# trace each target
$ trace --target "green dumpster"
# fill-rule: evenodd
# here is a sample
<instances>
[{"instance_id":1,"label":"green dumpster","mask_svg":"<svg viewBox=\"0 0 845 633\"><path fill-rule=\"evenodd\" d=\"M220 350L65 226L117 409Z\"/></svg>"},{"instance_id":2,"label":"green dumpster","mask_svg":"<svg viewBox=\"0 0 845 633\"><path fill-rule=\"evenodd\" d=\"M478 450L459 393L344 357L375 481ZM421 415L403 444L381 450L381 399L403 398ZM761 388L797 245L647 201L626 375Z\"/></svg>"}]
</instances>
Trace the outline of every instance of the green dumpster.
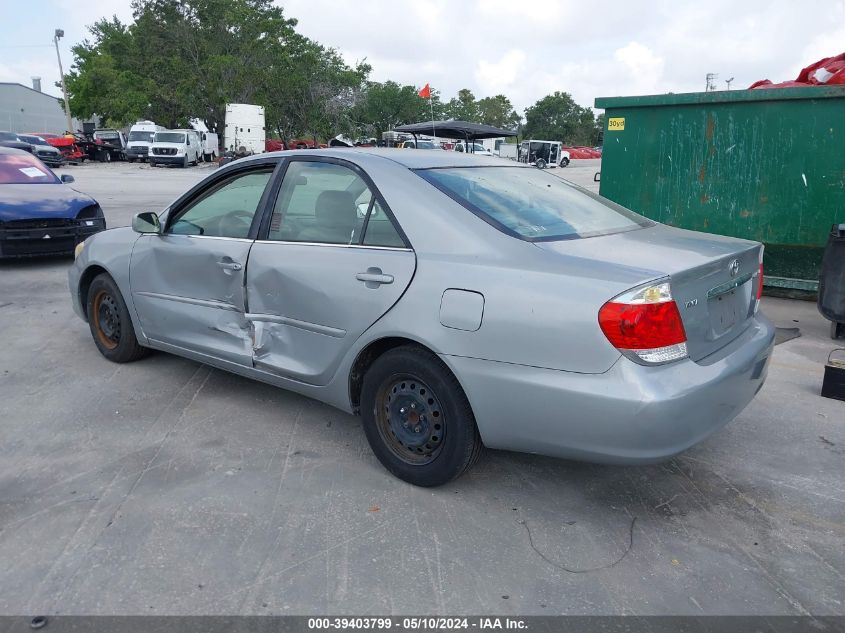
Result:
<instances>
[{"instance_id":1,"label":"green dumpster","mask_svg":"<svg viewBox=\"0 0 845 633\"><path fill-rule=\"evenodd\" d=\"M606 111L600 194L659 222L679 227L762 241L765 245L765 285L787 291L816 291L823 248L832 224L845 222L845 85L767 90L744 90L631 97L596 98L595 106Z\"/></svg>"}]
</instances>

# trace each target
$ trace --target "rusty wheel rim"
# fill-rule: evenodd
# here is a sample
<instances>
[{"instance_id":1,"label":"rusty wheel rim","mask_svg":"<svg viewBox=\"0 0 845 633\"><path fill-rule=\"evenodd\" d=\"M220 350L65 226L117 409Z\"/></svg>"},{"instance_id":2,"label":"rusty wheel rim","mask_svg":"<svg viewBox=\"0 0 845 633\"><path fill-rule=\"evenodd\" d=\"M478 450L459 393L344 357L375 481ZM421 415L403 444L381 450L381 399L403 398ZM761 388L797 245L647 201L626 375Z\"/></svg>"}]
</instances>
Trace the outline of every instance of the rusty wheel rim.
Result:
<instances>
[{"instance_id":1,"label":"rusty wheel rim","mask_svg":"<svg viewBox=\"0 0 845 633\"><path fill-rule=\"evenodd\" d=\"M101 290L94 296L92 315L95 332L100 343L107 349L112 350L116 348L120 342L121 328L120 317L118 307L114 298L107 291Z\"/></svg>"},{"instance_id":2,"label":"rusty wheel rim","mask_svg":"<svg viewBox=\"0 0 845 633\"><path fill-rule=\"evenodd\" d=\"M408 374L392 376L384 382L378 393L375 412L378 430L385 444L395 456L404 462L413 465L425 465L435 460L442 450L446 432L446 422L442 406L435 392L427 385L416 377Z\"/></svg>"}]
</instances>

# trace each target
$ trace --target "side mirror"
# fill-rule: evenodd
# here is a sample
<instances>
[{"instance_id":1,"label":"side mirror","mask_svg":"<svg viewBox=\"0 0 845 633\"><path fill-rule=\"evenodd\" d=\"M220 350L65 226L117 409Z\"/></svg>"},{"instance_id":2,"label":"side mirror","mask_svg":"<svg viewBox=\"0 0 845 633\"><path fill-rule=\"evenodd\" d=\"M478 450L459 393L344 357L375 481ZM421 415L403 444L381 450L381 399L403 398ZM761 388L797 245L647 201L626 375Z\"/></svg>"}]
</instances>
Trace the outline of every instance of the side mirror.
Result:
<instances>
[{"instance_id":1,"label":"side mirror","mask_svg":"<svg viewBox=\"0 0 845 633\"><path fill-rule=\"evenodd\" d=\"M75 178L72 175L68 174L62 174L60 177L61 182L67 184L69 184L75 182Z\"/></svg>"},{"instance_id":2,"label":"side mirror","mask_svg":"<svg viewBox=\"0 0 845 633\"><path fill-rule=\"evenodd\" d=\"M132 228L135 232L143 234L161 234L161 225L158 215L152 212L142 212L136 214L132 220Z\"/></svg>"}]
</instances>

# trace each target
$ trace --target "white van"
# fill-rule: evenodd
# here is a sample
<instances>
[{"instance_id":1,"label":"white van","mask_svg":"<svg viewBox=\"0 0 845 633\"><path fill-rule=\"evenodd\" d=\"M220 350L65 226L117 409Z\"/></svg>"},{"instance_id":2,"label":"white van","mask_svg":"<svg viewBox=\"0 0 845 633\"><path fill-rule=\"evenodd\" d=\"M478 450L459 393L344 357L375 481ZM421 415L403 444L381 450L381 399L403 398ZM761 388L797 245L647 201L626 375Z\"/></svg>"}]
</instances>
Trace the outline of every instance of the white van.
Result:
<instances>
[{"instance_id":1,"label":"white van","mask_svg":"<svg viewBox=\"0 0 845 633\"><path fill-rule=\"evenodd\" d=\"M159 164L174 164L185 168L190 164L196 165L202 160L202 147L199 135L195 130L178 129L180 130L168 130L156 132L149 152L149 164L153 167Z\"/></svg>"},{"instance_id":2,"label":"white van","mask_svg":"<svg viewBox=\"0 0 845 633\"><path fill-rule=\"evenodd\" d=\"M226 104L224 141L226 150L230 151L250 154L261 153L265 152L265 114L263 106L248 104L233 104ZM243 147L245 152L240 152Z\"/></svg>"},{"instance_id":3,"label":"white van","mask_svg":"<svg viewBox=\"0 0 845 633\"><path fill-rule=\"evenodd\" d=\"M155 132L167 130L164 126L156 125L153 121L143 120L137 122L131 126L128 137L125 152L126 159L130 162L137 160L146 161L149 151Z\"/></svg>"},{"instance_id":4,"label":"white van","mask_svg":"<svg viewBox=\"0 0 845 633\"><path fill-rule=\"evenodd\" d=\"M198 132L201 142L203 156L203 160L208 162L213 161L216 159L219 153L219 139L218 134L205 131Z\"/></svg>"}]
</instances>

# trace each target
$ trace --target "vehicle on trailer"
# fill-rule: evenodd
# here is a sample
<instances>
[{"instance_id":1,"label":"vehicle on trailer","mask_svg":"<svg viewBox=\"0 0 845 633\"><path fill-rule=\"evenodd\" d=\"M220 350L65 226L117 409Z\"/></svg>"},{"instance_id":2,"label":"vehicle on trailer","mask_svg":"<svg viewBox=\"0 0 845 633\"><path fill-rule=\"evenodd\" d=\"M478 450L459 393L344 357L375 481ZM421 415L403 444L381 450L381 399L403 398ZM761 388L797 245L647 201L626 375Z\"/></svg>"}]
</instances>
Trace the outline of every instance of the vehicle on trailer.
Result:
<instances>
[{"instance_id":1,"label":"vehicle on trailer","mask_svg":"<svg viewBox=\"0 0 845 633\"><path fill-rule=\"evenodd\" d=\"M137 160L146 161L149 154L149 150L156 132L167 130L164 126L158 125L151 121L147 120L139 121L132 125L129 131L125 153L126 157L129 162L133 162Z\"/></svg>"},{"instance_id":2,"label":"vehicle on trailer","mask_svg":"<svg viewBox=\"0 0 845 633\"><path fill-rule=\"evenodd\" d=\"M190 165L196 165L200 162L202 155L202 147L199 135L194 129L176 129L156 132L150 150L148 160L151 167L159 165L175 165L186 168Z\"/></svg>"},{"instance_id":3,"label":"vehicle on trailer","mask_svg":"<svg viewBox=\"0 0 845 633\"><path fill-rule=\"evenodd\" d=\"M532 139L524 141L520 144L518 160L523 163L532 165L541 169L557 167L561 158L561 143L557 141L534 140Z\"/></svg>"},{"instance_id":4,"label":"vehicle on trailer","mask_svg":"<svg viewBox=\"0 0 845 633\"><path fill-rule=\"evenodd\" d=\"M22 150L0 147L0 258L55 254L71 254L76 246L88 237L107 228L101 208L94 199L71 188L68 184L73 182L73 177L66 174L59 178L38 158Z\"/></svg>"},{"instance_id":5,"label":"vehicle on trailer","mask_svg":"<svg viewBox=\"0 0 845 633\"><path fill-rule=\"evenodd\" d=\"M88 147L89 157L100 162L109 162L123 160L125 159L125 151L127 144L126 138L122 131L116 129L106 128L94 130L92 137L94 143Z\"/></svg>"},{"instance_id":6,"label":"vehicle on trailer","mask_svg":"<svg viewBox=\"0 0 845 633\"><path fill-rule=\"evenodd\" d=\"M119 363L139 359L152 347L304 394L361 416L368 441L382 465L399 477L416 485L435 486L459 476L476 460L483 446L611 463L647 463L666 459L703 440L738 414L762 387L771 355L775 328L758 310L762 284L761 243L682 230L657 223L540 170L510 162L458 153L347 149L278 152L246 158L215 171L160 213L139 212L129 227L106 231L86 240L68 274L75 313L87 320L96 346L106 358Z\"/></svg>"},{"instance_id":7,"label":"vehicle on trailer","mask_svg":"<svg viewBox=\"0 0 845 633\"><path fill-rule=\"evenodd\" d=\"M65 159L60 150L50 144L43 138L37 135L19 134L18 138L31 145L31 152L46 164L51 167L60 167L65 164Z\"/></svg>"},{"instance_id":8,"label":"vehicle on trailer","mask_svg":"<svg viewBox=\"0 0 845 633\"><path fill-rule=\"evenodd\" d=\"M5 131L0 131L0 147L4 147L26 151L33 154L33 149L31 144L20 139L17 133Z\"/></svg>"},{"instance_id":9,"label":"vehicle on trailer","mask_svg":"<svg viewBox=\"0 0 845 633\"><path fill-rule=\"evenodd\" d=\"M264 107L259 105L230 103L226 105L224 136L225 150L243 154L256 154L264 152L266 135L265 130L265 114Z\"/></svg>"}]
</instances>

